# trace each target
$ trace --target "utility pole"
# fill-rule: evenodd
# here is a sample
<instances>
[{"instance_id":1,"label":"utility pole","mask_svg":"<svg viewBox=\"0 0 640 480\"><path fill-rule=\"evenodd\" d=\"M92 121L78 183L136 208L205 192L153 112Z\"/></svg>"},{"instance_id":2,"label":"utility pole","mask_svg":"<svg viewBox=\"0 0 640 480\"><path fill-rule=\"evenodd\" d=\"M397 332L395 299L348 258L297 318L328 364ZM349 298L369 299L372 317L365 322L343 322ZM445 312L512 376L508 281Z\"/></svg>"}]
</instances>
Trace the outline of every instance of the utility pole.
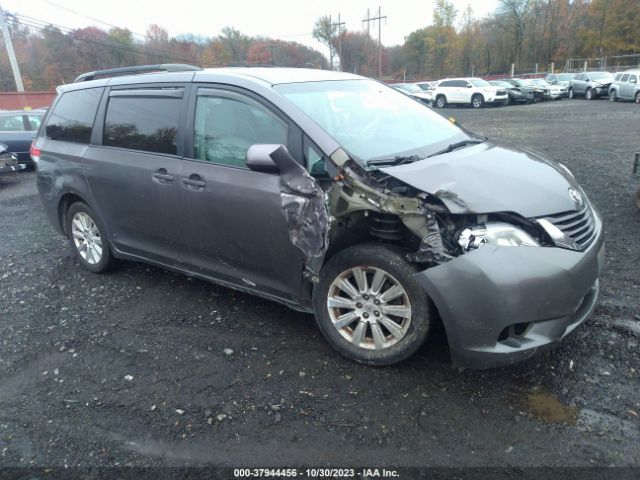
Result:
<instances>
[{"instance_id":1,"label":"utility pole","mask_svg":"<svg viewBox=\"0 0 640 480\"><path fill-rule=\"evenodd\" d=\"M332 71L334 70L333 57L334 53L333 52L332 37L333 39L333 24L331 15L329 15L329 41L330 67Z\"/></svg>"},{"instance_id":2,"label":"utility pole","mask_svg":"<svg viewBox=\"0 0 640 480\"><path fill-rule=\"evenodd\" d=\"M341 39L341 32L342 26L346 24L345 23L340 21L340 13L338 13L338 19L337 23L333 24L331 24L331 31L333 31L333 29L336 25L338 28L338 53L340 61L340 71L342 71L342 60ZM332 67L333 69L333 64Z\"/></svg>"},{"instance_id":3,"label":"utility pole","mask_svg":"<svg viewBox=\"0 0 640 480\"><path fill-rule=\"evenodd\" d=\"M8 28L6 24L5 13L0 6L0 21L2 29L5 44L13 73L17 91L20 92L24 92L24 88L20 72L15 53Z\"/></svg>"},{"instance_id":4,"label":"utility pole","mask_svg":"<svg viewBox=\"0 0 640 480\"><path fill-rule=\"evenodd\" d=\"M276 45L271 44L273 45L268 45L267 48L269 48L271 52L271 62L272 66L274 66L276 65L275 60L275 51Z\"/></svg>"},{"instance_id":5,"label":"utility pole","mask_svg":"<svg viewBox=\"0 0 640 480\"><path fill-rule=\"evenodd\" d=\"M369 22L378 20L379 32L378 38L379 54L379 63L378 76L380 80L382 76L382 56L381 33L381 23L382 19L387 19L387 16L382 16L381 11L380 5L378 11L378 16L373 18L369 16L369 11L367 14L367 18L362 21L367 23L367 27L369 32Z\"/></svg>"}]
</instances>

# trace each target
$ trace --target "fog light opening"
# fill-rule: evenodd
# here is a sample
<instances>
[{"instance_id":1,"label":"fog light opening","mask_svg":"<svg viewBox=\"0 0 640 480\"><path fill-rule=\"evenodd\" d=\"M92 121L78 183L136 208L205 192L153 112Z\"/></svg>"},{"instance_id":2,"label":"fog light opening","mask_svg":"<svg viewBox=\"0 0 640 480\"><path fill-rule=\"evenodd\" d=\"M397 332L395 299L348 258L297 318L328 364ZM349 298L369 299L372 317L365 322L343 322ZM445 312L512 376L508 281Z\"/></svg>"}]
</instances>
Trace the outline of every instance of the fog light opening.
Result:
<instances>
[{"instance_id":1,"label":"fog light opening","mask_svg":"<svg viewBox=\"0 0 640 480\"><path fill-rule=\"evenodd\" d=\"M526 334L531 324L528 322L523 323L518 323L510 325L504 328L500 333L498 337L498 342L507 343L511 340L517 340L522 337Z\"/></svg>"}]
</instances>

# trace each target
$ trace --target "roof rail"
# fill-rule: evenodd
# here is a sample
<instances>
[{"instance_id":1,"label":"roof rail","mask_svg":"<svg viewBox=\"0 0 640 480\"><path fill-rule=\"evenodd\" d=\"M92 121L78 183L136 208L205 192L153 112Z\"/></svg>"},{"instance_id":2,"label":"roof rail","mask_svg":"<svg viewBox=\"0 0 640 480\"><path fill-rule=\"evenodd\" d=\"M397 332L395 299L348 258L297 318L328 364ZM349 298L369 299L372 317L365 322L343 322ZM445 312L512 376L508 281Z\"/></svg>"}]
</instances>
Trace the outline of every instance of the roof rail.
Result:
<instances>
[{"instance_id":1,"label":"roof rail","mask_svg":"<svg viewBox=\"0 0 640 480\"><path fill-rule=\"evenodd\" d=\"M157 64L153 65L147 65L123 67L100 70L85 73L78 76L73 83L92 80L99 76L118 76L132 74L136 74L159 71L171 72L188 71L196 71L201 70L201 68L193 65L183 64Z\"/></svg>"}]
</instances>

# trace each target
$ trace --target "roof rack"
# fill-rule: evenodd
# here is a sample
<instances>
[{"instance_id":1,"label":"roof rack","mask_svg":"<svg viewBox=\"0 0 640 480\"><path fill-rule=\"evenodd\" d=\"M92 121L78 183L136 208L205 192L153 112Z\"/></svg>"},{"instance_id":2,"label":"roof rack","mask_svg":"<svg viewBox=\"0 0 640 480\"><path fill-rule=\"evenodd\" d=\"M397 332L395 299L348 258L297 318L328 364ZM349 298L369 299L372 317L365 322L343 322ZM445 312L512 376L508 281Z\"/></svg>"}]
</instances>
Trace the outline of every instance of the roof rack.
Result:
<instances>
[{"instance_id":1,"label":"roof rack","mask_svg":"<svg viewBox=\"0 0 640 480\"><path fill-rule=\"evenodd\" d=\"M147 65L123 67L100 70L85 73L78 76L73 82L79 82L92 80L99 76L118 76L132 74L136 74L160 71L168 72L191 71L196 71L201 70L201 68L193 65L183 64L158 64L154 65Z\"/></svg>"}]
</instances>

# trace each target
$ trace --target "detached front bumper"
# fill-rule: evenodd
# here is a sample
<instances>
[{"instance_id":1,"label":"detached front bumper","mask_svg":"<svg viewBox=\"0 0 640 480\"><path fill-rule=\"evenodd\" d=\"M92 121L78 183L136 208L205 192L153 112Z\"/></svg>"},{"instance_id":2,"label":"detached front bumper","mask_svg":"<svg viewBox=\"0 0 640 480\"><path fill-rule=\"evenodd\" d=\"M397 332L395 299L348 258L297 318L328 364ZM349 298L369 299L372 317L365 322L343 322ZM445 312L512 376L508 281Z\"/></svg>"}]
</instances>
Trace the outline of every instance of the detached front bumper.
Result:
<instances>
[{"instance_id":1,"label":"detached front bumper","mask_svg":"<svg viewBox=\"0 0 640 480\"><path fill-rule=\"evenodd\" d=\"M590 315L597 301L599 287L598 279L604 260L604 238L601 221L596 214L597 234L591 245L584 252L548 247L503 247L487 245L450 261L417 274L418 280L437 306L446 330L454 365L470 368L488 368L510 364L526 359L542 347L556 344Z\"/></svg>"}]
</instances>

